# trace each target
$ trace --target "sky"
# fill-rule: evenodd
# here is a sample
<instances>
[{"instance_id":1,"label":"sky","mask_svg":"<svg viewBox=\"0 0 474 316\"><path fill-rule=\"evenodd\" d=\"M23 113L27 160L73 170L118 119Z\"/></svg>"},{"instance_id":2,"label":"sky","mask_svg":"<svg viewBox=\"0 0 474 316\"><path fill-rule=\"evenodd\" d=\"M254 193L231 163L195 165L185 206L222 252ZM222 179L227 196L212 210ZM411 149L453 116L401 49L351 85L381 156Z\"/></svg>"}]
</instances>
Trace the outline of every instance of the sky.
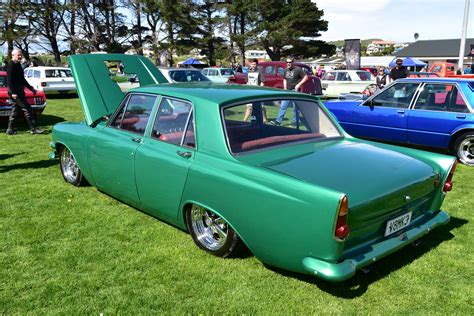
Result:
<instances>
[{"instance_id":1,"label":"sky","mask_svg":"<svg viewBox=\"0 0 474 316\"><path fill-rule=\"evenodd\" d=\"M464 12L465 0L311 0L317 4L318 8L324 10L324 18L328 23L328 31L322 33L321 40L330 41L348 39L361 39L378 38L400 42L414 42L414 34L419 33L419 40L450 39L461 37ZM474 1L470 1L467 34L467 38L474 38Z\"/></svg>"}]
</instances>

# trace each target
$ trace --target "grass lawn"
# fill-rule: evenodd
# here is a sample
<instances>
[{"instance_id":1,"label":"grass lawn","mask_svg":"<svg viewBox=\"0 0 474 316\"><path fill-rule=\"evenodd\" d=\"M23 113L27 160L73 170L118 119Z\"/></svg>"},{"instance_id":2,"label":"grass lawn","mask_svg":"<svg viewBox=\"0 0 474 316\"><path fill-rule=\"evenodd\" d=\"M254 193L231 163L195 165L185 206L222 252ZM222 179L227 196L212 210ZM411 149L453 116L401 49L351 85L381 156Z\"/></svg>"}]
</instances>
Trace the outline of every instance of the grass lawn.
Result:
<instances>
[{"instance_id":1,"label":"grass lawn","mask_svg":"<svg viewBox=\"0 0 474 316\"><path fill-rule=\"evenodd\" d=\"M460 165L455 176L454 190L448 195L443 207L452 217L451 222L426 236L418 247L411 246L374 264L371 273L358 272L354 278L342 283L330 283L308 276L295 274L265 266L251 255L238 259L222 259L210 256L196 247L188 234L136 210L98 191L93 187L76 188L63 182L57 162L48 160L50 133L53 124L62 121L76 121L83 118L77 98L50 98L44 114L39 120L40 126L48 132L42 135L30 135L24 127L17 136L4 135L5 123L0 124L0 314L138 314L164 312L202 314L270 313L287 314L351 313L398 314L450 314L473 315L474 279L474 236L473 231L474 169Z\"/></svg>"}]
</instances>

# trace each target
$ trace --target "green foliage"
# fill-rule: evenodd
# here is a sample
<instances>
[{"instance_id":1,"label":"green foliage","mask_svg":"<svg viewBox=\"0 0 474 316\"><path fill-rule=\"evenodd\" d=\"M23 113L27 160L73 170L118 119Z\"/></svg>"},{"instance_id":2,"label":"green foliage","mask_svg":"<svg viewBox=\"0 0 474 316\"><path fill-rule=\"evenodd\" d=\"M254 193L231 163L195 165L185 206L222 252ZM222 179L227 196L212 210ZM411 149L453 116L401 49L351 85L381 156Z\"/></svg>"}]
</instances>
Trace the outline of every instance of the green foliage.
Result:
<instances>
[{"instance_id":1,"label":"green foliage","mask_svg":"<svg viewBox=\"0 0 474 316\"><path fill-rule=\"evenodd\" d=\"M358 272L354 278L342 283L328 283L311 276L300 275L265 266L250 254L240 259L221 259L208 255L196 247L188 234L105 195L93 187L77 188L66 184L61 176L57 161L48 161L50 133L31 136L23 124L18 135L8 136L3 133L6 125L0 125L0 271L0 314L30 314L97 315L122 314L126 315L149 314L275 314L279 315L340 314L406 314L473 315L474 260L472 224L474 219L472 210L474 169L460 165L454 176L454 190L448 194L442 208L451 215L451 222L429 233L418 247L410 246L373 264L374 270L367 274ZM49 132L53 124L62 121L77 121L83 119L77 98L49 98L45 112L39 119L40 126Z\"/></svg>"}]
</instances>

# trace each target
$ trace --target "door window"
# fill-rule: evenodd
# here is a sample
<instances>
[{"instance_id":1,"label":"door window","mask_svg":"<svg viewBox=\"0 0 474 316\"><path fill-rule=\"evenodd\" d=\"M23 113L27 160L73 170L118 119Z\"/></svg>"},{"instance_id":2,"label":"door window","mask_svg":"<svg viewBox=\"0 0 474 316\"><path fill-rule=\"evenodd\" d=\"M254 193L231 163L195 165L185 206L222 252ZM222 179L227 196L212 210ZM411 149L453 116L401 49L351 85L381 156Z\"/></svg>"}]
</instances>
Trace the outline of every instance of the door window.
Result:
<instances>
[{"instance_id":1,"label":"door window","mask_svg":"<svg viewBox=\"0 0 474 316\"><path fill-rule=\"evenodd\" d=\"M392 86L379 94L368 103L363 104L365 105L397 108L401 108L405 109L408 108L415 92L419 84L415 83L399 83Z\"/></svg>"},{"instance_id":2,"label":"door window","mask_svg":"<svg viewBox=\"0 0 474 316\"><path fill-rule=\"evenodd\" d=\"M337 79L335 80L340 81L351 81L351 80L350 76L348 72L340 72L338 73L337 74Z\"/></svg>"},{"instance_id":3,"label":"door window","mask_svg":"<svg viewBox=\"0 0 474 316\"><path fill-rule=\"evenodd\" d=\"M268 66L266 66L265 69L265 74L270 75L274 75L275 73L275 67L270 65Z\"/></svg>"},{"instance_id":4,"label":"door window","mask_svg":"<svg viewBox=\"0 0 474 316\"><path fill-rule=\"evenodd\" d=\"M149 118L152 110L157 98L156 96L148 95L136 94L132 94L125 103L111 124L112 127L114 127L143 135L144 135Z\"/></svg>"},{"instance_id":5,"label":"door window","mask_svg":"<svg viewBox=\"0 0 474 316\"><path fill-rule=\"evenodd\" d=\"M328 72L326 73L325 73L322 79L322 80L333 81L334 81L336 77L336 73L334 72Z\"/></svg>"},{"instance_id":6,"label":"door window","mask_svg":"<svg viewBox=\"0 0 474 316\"><path fill-rule=\"evenodd\" d=\"M282 67L278 67L277 70L277 75L281 77L285 76L284 75L285 69Z\"/></svg>"},{"instance_id":7,"label":"door window","mask_svg":"<svg viewBox=\"0 0 474 316\"><path fill-rule=\"evenodd\" d=\"M415 105L415 109L423 110L438 111L442 111L461 112L465 113L469 111L464 100L455 85L449 84L426 84L421 92L419 97Z\"/></svg>"},{"instance_id":8,"label":"door window","mask_svg":"<svg viewBox=\"0 0 474 316\"><path fill-rule=\"evenodd\" d=\"M152 137L161 141L173 144L194 148L195 146L194 126L191 103L177 99L163 98L160 104L152 133Z\"/></svg>"},{"instance_id":9,"label":"door window","mask_svg":"<svg viewBox=\"0 0 474 316\"><path fill-rule=\"evenodd\" d=\"M217 76L218 73L216 69L209 69L208 76Z\"/></svg>"},{"instance_id":10,"label":"door window","mask_svg":"<svg viewBox=\"0 0 474 316\"><path fill-rule=\"evenodd\" d=\"M41 76L41 75L40 71L35 70L33 73L34 78L40 78Z\"/></svg>"}]
</instances>

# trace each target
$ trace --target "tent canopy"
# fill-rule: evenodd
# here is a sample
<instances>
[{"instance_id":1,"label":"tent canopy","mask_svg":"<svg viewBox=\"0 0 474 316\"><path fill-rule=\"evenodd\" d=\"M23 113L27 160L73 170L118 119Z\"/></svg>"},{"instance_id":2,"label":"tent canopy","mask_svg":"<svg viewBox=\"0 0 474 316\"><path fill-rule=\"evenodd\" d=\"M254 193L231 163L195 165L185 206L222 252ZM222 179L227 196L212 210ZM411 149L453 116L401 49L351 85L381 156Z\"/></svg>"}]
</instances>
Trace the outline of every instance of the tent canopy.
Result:
<instances>
[{"instance_id":1,"label":"tent canopy","mask_svg":"<svg viewBox=\"0 0 474 316\"><path fill-rule=\"evenodd\" d=\"M200 64L202 63L197 60L193 58L190 58L182 62L183 65L191 65L196 64Z\"/></svg>"},{"instance_id":2,"label":"tent canopy","mask_svg":"<svg viewBox=\"0 0 474 316\"><path fill-rule=\"evenodd\" d=\"M401 59L403 60L403 64L401 65L408 67L419 67L426 66L427 64L420 60L414 58L408 57ZM396 65L396 59L398 58L394 58L390 63L389 66L391 67L395 67Z\"/></svg>"}]
</instances>

